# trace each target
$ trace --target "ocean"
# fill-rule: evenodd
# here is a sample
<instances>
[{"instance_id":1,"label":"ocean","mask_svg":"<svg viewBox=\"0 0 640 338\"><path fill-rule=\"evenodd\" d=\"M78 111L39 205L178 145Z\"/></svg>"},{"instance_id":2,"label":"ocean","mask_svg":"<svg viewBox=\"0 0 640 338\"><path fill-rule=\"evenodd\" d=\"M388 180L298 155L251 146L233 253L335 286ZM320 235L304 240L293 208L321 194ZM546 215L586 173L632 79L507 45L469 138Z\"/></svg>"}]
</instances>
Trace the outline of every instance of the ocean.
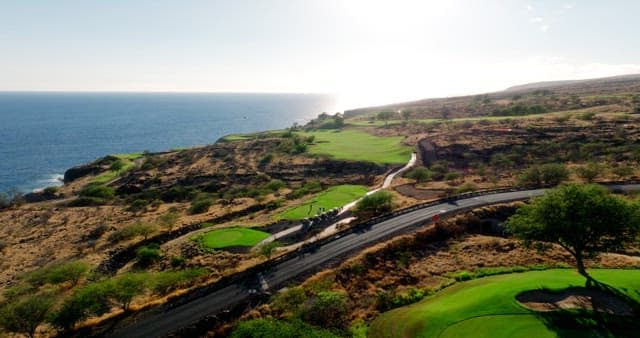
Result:
<instances>
[{"instance_id":1,"label":"ocean","mask_svg":"<svg viewBox=\"0 0 640 338\"><path fill-rule=\"evenodd\" d=\"M295 122L304 123L322 112L335 113L336 100L332 95L310 94L248 94L210 93L15 93L5 92L0 94L0 192L14 188L27 192L53 185L60 185L63 172L70 167L88 162L108 154L148 151L159 151L214 143L218 139L226 134L251 132L289 127Z\"/></svg>"}]
</instances>

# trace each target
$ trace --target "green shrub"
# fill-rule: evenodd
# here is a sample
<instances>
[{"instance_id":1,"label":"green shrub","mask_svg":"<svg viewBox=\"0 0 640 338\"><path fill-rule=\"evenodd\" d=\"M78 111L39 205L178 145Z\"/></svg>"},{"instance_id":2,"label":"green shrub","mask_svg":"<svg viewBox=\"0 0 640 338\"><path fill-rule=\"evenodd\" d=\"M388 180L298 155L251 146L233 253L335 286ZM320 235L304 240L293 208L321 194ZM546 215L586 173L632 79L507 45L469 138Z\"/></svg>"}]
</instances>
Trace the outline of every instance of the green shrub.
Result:
<instances>
[{"instance_id":1,"label":"green shrub","mask_svg":"<svg viewBox=\"0 0 640 338\"><path fill-rule=\"evenodd\" d=\"M152 291L156 294L161 295L182 287L186 287L195 284L198 280L200 278L207 275L208 271L202 268L195 268L179 271L166 271L150 275L149 285Z\"/></svg>"},{"instance_id":2,"label":"green shrub","mask_svg":"<svg viewBox=\"0 0 640 338\"><path fill-rule=\"evenodd\" d=\"M108 200L113 199L115 195L115 191L113 188L103 185L94 184L90 184L80 191L80 196L98 198Z\"/></svg>"},{"instance_id":3,"label":"green shrub","mask_svg":"<svg viewBox=\"0 0 640 338\"><path fill-rule=\"evenodd\" d=\"M129 205L127 209L128 211L135 212L146 211L147 207L148 207L149 203L147 200L141 199L136 199Z\"/></svg>"},{"instance_id":4,"label":"green shrub","mask_svg":"<svg viewBox=\"0 0 640 338\"><path fill-rule=\"evenodd\" d=\"M157 261L161 258L161 254L160 249L156 246L142 246L136 251L136 255L138 262L141 266L148 266Z\"/></svg>"},{"instance_id":5,"label":"green shrub","mask_svg":"<svg viewBox=\"0 0 640 338\"><path fill-rule=\"evenodd\" d=\"M300 198L306 195L316 193L322 191L322 186L320 182L315 180L311 180L306 182L303 186L295 190L286 197L289 199L295 199Z\"/></svg>"},{"instance_id":6,"label":"green shrub","mask_svg":"<svg viewBox=\"0 0 640 338\"><path fill-rule=\"evenodd\" d=\"M168 212L160 216L158 219L159 224L163 227L169 228L170 232L172 230L174 225L176 224L180 217L180 214L176 211L168 211Z\"/></svg>"},{"instance_id":7,"label":"green shrub","mask_svg":"<svg viewBox=\"0 0 640 338\"><path fill-rule=\"evenodd\" d=\"M29 337L33 337L38 326L48 317L55 302L55 298L50 295L40 294L30 295L3 305L0 308L0 327L10 332L26 334Z\"/></svg>"},{"instance_id":8,"label":"green shrub","mask_svg":"<svg viewBox=\"0 0 640 338\"><path fill-rule=\"evenodd\" d=\"M146 239L150 235L157 231L157 227L153 225L145 223L134 223L123 228L113 233L109 236L109 240L114 243L122 241L131 239L137 236L142 236Z\"/></svg>"},{"instance_id":9,"label":"green shrub","mask_svg":"<svg viewBox=\"0 0 640 338\"><path fill-rule=\"evenodd\" d=\"M273 179L275 180L272 180L265 185L265 188L269 190L274 192L277 191L282 188L286 187L286 184L282 181L277 179Z\"/></svg>"},{"instance_id":10,"label":"green shrub","mask_svg":"<svg viewBox=\"0 0 640 338\"><path fill-rule=\"evenodd\" d=\"M593 112L587 112L580 114L578 117L579 119L587 121L592 120L595 116L596 114Z\"/></svg>"},{"instance_id":11,"label":"green shrub","mask_svg":"<svg viewBox=\"0 0 640 338\"><path fill-rule=\"evenodd\" d=\"M171 258L170 263L173 268L183 267L186 261L186 260L184 257L180 256L175 256Z\"/></svg>"},{"instance_id":12,"label":"green shrub","mask_svg":"<svg viewBox=\"0 0 640 338\"><path fill-rule=\"evenodd\" d=\"M190 215L191 214L197 214L204 213L208 211L210 207L214 202L213 198L207 197L198 197L191 202L191 206L189 210Z\"/></svg>"},{"instance_id":13,"label":"green shrub","mask_svg":"<svg viewBox=\"0 0 640 338\"><path fill-rule=\"evenodd\" d=\"M545 164L538 166L534 166L527 169L518 177L518 184L521 186L530 186L535 187L543 185L548 186L555 186L567 180L569 176L569 171L563 164Z\"/></svg>"},{"instance_id":14,"label":"green shrub","mask_svg":"<svg viewBox=\"0 0 640 338\"><path fill-rule=\"evenodd\" d=\"M604 167L597 163L593 162L590 162L585 165L575 169L577 175L588 183L592 183L597 177L603 173Z\"/></svg>"},{"instance_id":15,"label":"green shrub","mask_svg":"<svg viewBox=\"0 0 640 338\"><path fill-rule=\"evenodd\" d=\"M302 311L302 318L307 322L313 325L325 328L331 328L344 329L348 328L350 305L350 300L348 296L342 293L331 291L323 291L306 303Z\"/></svg>"},{"instance_id":16,"label":"green shrub","mask_svg":"<svg viewBox=\"0 0 640 338\"><path fill-rule=\"evenodd\" d=\"M286 291L279 292L273 296L270 306L276 311L290 317L298 316L303 306L307 300L307 296L305 290L301 287L292 287L285 290Z\"/></svg>"},{"instance_id":17,"label":"green shrub","mask_svg":"<svg viewBox=\"0 0 640 338\"><path fill-rule=\"evenodd\" d=\"M620 179L624 179L629 177L629 176L633 175L634 171L634 168L630 166L626 165L622 164L624 165L618 165L618 166L611 169L611 172L615 175Z\"/></svg>"},{"instance_id":18,"label":"green shrub","mask_svg":"<svg viewBox=\"0 0 640 338\"><path fill-rule=\"evenodd\" d=\"M393 208L393 195L390 193L382 190L375 193L366 196L360 200L357 204L355 209L356 213L360 214L364 214L379 215L386 212L390 212Z\"/></svg>"},{"instance_id":19,"label":"green shrub","mask_svg":"<svg viewBox=\"0 0 640 338\"><path fill-rule=\"evenodd\" d=\"M460 179L460 174L456 172L449 172L444 176L445 180L449 181L453 181L458 179L459 177Z\"/></svg>"},{"instance_id":20,"label":"green shrub","mask_svg":"<svg viewBox=\"0 0 640 338\"><path fill-rule=\"evenodd\" d=\"M110 169L110 170L115 171L119 171L125 167L126 165L125 161L121 159L117 159L111 164Z\"/></svg>"},{"instance_id":21,"label":"green shrub","mask_svg":"<svg viewBox=\"0 0 640 338\"><path fill-rule=\"evenodd\" d=\"M66 204L70 207L76 207L95 206L99 206L103 205L108 204L109 200L103 198L91 197L79 197Z\"/></svg>"},{"instance_id":22,"label":"green shrub","mask_svg":"<svg viewBox=\"0 0 640 338\"><path fill-rule=\"evenodd\" d=\"M272 162L274 158L274 155L271 153L269 153L265 155L259 160L259 165L264 166L267 164Z\"/></svg>"},{"instance_id":23,"label":"green shrub","mask_svg":"<svg viewBox=\"0 0 640 338\"><path fill-rule=\"evenodd\" d=\"M473 192L477 190L477 186L475 184L471 183L466 183L460 186L456 189L456 193L459 194L469 192Z\"/></svg>"},{"instance_id":24,"label":"green shrub","mask_svg":"<svg viewBox=\"0 0 640 338\"><path fill-rule=\"evenodd\" d=\"M59 263L49 266L41 268L30 273L25 276L25 280L30 284L38 286L46 284L59 284L70 281L72 285L76 285L82 277L83 277L88 273L90 266L86 262L80 261L71 261L69 262Z\"/></svg>"},{"instance_id":25,"label":"green shrub","mask_svg":"<svg viewBox=\"0 0 640 338\"><path fill-rule=\"evenodd\" d=\"M104 282L107 296L112 302L117 304L125 312L129 311L129 307L133 298L143 293L146 287L146 283L148 283L148 274L126 273L110 279Z\"/></svg>"},{"instance_id":26,"label":"green shrub","mask_svg":"<svg viewBox=\"0 0 640 338\"><path fill-rule=\"evenodd\" d=\"M432 175L433 175L431 171L429 169L422 167L418 167L413 169L406 174L406 177L412 179L416 180L418 182L425 182L431 179Z\"/></svg>"},{"instance_id":27,"label":"green shrub","mask_svg":"<svg viewBox=\"0 0 640 338\"><path fill-rule=\"evenodd\" d=\"M231 338L316 338L338 338L342 336L331 331L314 327L297 320L291 322L271 319L254 319L247 321L241 321L231 334Z\"/></svg>"}]
</instances>

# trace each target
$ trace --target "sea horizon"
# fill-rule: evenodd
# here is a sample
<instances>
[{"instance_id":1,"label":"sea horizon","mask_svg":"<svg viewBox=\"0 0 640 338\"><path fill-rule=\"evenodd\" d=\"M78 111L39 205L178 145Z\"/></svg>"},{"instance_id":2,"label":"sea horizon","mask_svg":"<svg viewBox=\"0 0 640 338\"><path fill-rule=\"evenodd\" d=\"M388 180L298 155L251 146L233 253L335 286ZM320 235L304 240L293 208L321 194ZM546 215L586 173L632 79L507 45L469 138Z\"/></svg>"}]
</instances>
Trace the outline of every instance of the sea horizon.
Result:
<instances>
[{"instance_id":1,"label":"sea horizon","mask_svg":"<svg viewBox=\"0 0 640 338\"><path fill-rule=\"evenodd\" d=\"M336 97L329 94L307 93L191 92L22 91L0 91L0 157L6 160L0 163L0 192L15 188L23 192L27 192L54 185L60 185L62 176L68 168L92 161L107 154L149 151L166 151L171 149L212 144L224 135L286 128L295 123L302 124L323 112L335 113Z\"/></svg>"}]
</instances>

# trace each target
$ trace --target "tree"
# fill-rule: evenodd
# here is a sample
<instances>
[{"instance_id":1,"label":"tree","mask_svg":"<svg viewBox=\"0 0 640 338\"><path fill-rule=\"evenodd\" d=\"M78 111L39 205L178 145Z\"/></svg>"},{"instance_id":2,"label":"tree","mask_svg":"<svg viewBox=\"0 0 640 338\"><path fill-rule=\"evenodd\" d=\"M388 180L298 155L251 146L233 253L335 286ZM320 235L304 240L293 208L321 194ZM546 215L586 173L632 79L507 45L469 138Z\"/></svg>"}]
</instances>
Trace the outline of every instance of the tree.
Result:
<instances>
[{"instance_id":1,"label":"tree","mask_svg":"<svg viewBox=\"0 0 640 338\"><path fill-rule=\"evenodd\" d=\"M448 119L450 114L450 110L447 106L443 106L440 111L443 120L444 119Z\"/></svg>"},{"instance_id":2,"label":"tree","mask_svg":"<svg viewBox=\"0 0 640 338\"><path fill-rule=\"evenodd\" d=\"M522 186L530 186L534 187L543 186L555 186L568 179L569 172L563 164L545 164L538 166L533 166L525 170L518 178L518 184Z\"/></svg>"},{"instance_id":3,"label":"tree","mask_svg":"<svg viewBox=\"0 0 640 338\"><path fill-rule=\"evenodd\" d=\"M404 121L407 122L410 118L412 114L412 111L407 109L405 109L401 111L401 114Z\"/></svg>"},{"instance_id":4,"label":"tree","mask_svg":"<svg viewBox=\"0 0 640 338\"><path fill-rule=\"evenodd\" d=\"M568 179L569 175L568 169L562 164L551 163L549 164L545 164L540 166L541 177L544 184L550 186L555 186L559 184Z\"/></svg>"},{"instance_id":5,"label":"tree","mask_svg":"<svg viewBox=\"0 0 640 338\"><path fill-rule=\"evenodd\" d=\"M416 180L418 182L425 182L431 179L432 173L429 169L422 167L417 167L408 172L406 176L409 178Z\"/></svg>"},{"instance_id":6,"label":"tree","mask_svg":"<svg viewBox=\"0 0 640 338\"><path fill-rule=\"evenodd\" d=\"M345 123L344 120L344 116L343 118L342 114L336 113L333 118L334 122L334 126L336 129L340 129L344 127Z\"/></svg>"},{"instance_id":7,"label":"tree","mask_svg":"<svg viewBox=\"0 0 640 338\"><path fill-rule=\"evenodd\" d=\"M388 126L388 120L389 120L393 117L394 113L395 112L389 111L382 111L377 114L377 118L380 120L386 121L385 122L385 126Z\"/></svg>"},{"instance_id":8,"label":"tree","mask_svg":"<svg viewBox=\"0 0 640 338\"><path fill-rule=\"evenodd\" d=\"M48 278L48 282L52 284L57 284L65 282L70 281L72 286L77 285L81 278L85 276L89 270L91 266L87 263L82 261L69 261L71 262L64 263L54 267L50 272Z\"/></svg>"},{"instance_id":9,"label":"tree","mask_svg":"<svg viewBox=\"0 0 640 338\"><path fill-rule=\"evenodd\" d=\"M611 169L612 173L616 175L620 179L624 179L634 174L634 170L633 167L626 165L623 164L618 166Z\"/></svg>"},{"instance_id":10,"label":"tree","mask_svg":"<svg viewBox=\"0 0 640 338\"><path fill-rule=\"evenodd\" d=\"M158 222L159 222L161 226L168 228L170 232L172 230L174 225L176 224L180 217L179 213L175 211L170 211L158 217Z\"/></svg>"},{"instance_id":11,"label":"tree","mask_svg":"<svg viewBox=\"0 0 640 338\"><path fill-rule=\"evenodd\" d=\"M25 334L29 337L33 337L37 328L47 317L54 303L54 297L50 295L35 294L18 299L12 299L0 309L0 326L6 330L12 332Z\"/></svg>"},{"instance_id":12,"label":"tree","mask_svg":"<svg viewBox=\"0 0 640 338\"><path fill-rule=\"evenodd\" d=\"M126 312L128 311L133 298L143 293L146 287L145 283L148 278L143 274L128 273L114 278L108 281L106 285L107 292L106 293L109 298Z\"/></svg>"},{"instance_id":13,"label":"tree","mask_svg":"<svg viewBox=\"0 0 640 338\"><path fill-rule=\"evenodd\" d=\"M357 214L364 215L369 214L375 215L379 215L383 213L391 211L393 208L393 202L392 204L393 196L391 193L384 191L379 191L365 197L357 203L355 210Z\"/></svg>"},{"instance_id":14,"label":"tree","mask_svg":"<svg viewBox=\"0 0 640 338\"><path fill-rule=\"evenodd\" d=\"M350 308L350 302L348 297L342 293L331 291L322 291L324 292L319 292L317 296L309 302L303 310L302 316L305 321L313 325L325 328L332 328L345 329L349 323L348 316Z\"/></svg>"},{"instance_id":15,"label":"tree","mask_svg":"<svg viewBox=\"0 0 640 338\"><path fill-rule=\"evenodd\" d=\"M508 231L529 244L536 241L556 243L566 250L574 257L578 272L588 279L592 280L585 270L584 259L594 257L603 252L622 248L627 241L634 241L640 229L640 209L638 205L621 197L612 195L604 188L598 185L578 185L572 184L563 186L547 191L544 196L534 199L531 203L520 208L506 223Z\"/></svg>"},{"instance_id":16,"label":"tree","mask_svg":"<svg viewBox=\"0 0 640 338\"><path fill-rule=\"evenodd\" d=\"M281 243L280 243L276 241L272 241L261 246L260 249L260 254L264 256L269 260L277 248L281 246Z\"/></svg>"},{"instance_id":17,"label":"tree","mask_svg":"<svg viewBox=\"0 0 640 338\"><path fill-rule=\"evenodd\" d=\"M150 265L154 262L159 260L161 258L161 254L160 250L158 246L141 246L136 252L136 256L138 260L138 264L143 267L146 267Z\"/></svg>"},{"instance_id":18,"label":"tree","mask_svg":"<svg viewBox=\"0 0 640 338\"><path fill-rule=\"evenodd\" d=\"M594 162L590 162L585 165L577 168L576 169L576 174L582 179L589 183L591 183L601 174L604 169L600 164Z\"/></svg>"}]
</instances>

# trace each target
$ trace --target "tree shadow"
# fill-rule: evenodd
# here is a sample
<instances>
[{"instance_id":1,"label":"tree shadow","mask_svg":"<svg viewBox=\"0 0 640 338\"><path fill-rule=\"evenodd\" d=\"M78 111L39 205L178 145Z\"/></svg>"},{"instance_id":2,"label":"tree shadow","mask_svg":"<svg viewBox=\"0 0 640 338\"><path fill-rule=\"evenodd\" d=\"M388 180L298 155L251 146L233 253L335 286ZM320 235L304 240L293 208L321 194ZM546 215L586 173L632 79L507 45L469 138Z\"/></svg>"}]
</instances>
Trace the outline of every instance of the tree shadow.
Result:
<instances>
[{"instance_id":1,"label":"tree shadow","mask_svg":"<svg viewBox=\"0 0 640 338\"><path fill-rule=\"evenodd\" d=\"M605 311L600 302L594 301L591 303L593 310L581 309L560 309L553 311L536 313L540 320L560 338L591 337L638 337L640 332L640 304L635 300L620 290L610 285L596 280L592 278L588 278L584 290L594 290L603 292L617 298L627 304L633 311L627 315L615 314Z\"/></svg>"},{"instance_id":2,"label":"tree shadow","mask_svg":"<svg viewBox=\"0 0 640 338\"><path fill-rule=\"evenodd\" d=\"M638 337L638 332L640 332L640 324L637 316L620 316L596 311L582 310L557 310L555 311L538 313L538 317L548 328L556 333L558 338L595 337Z\"/></svg>"}]
</instances>

